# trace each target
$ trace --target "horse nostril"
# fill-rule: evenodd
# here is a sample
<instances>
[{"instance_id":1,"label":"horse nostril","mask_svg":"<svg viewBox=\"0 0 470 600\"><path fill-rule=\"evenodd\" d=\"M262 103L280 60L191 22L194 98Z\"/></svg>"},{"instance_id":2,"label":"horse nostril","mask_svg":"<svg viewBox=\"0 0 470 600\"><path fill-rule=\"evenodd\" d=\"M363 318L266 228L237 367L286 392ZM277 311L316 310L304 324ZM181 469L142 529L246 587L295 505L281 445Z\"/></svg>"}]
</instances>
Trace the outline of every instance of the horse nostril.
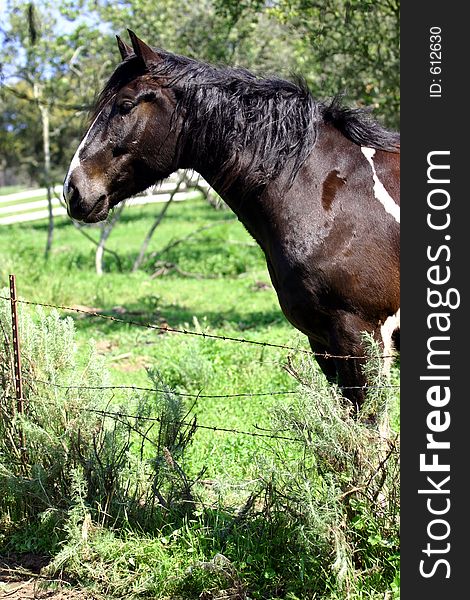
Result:
<instances>
[{"instance_id":1,"label":"horse nostril","mask_svg":"<svg viewBox=\"0 0 470 600\"><path fill-rule=\"evenodd\" d=\"M79 193L76 187L71 183L68 184L68 185L64 187L64 197L66 204L70 207L73 201L77 199L78 196L79 198Z\"/></svg>"}]
</instances>

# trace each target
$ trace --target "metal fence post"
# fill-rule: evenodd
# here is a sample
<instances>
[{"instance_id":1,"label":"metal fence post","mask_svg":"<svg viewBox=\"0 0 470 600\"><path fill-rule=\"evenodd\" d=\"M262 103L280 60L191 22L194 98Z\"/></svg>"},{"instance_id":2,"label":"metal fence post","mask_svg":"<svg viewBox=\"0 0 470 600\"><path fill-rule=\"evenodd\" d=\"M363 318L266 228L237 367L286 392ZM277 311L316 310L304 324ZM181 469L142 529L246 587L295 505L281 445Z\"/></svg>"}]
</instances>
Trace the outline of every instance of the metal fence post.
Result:
<instances>
[{"instance_id":1,"label":"metal fence post","mask_svg":"<svg viewBox=\"0 0 470 600\"><path fill-rule=\"evenodd\" d=\"M16 286L16 280L15 275L9 275L10 291L10 297L12 324L12 338L14 363L15 392L17 403L17 412L20 416L24 414L24 403L21 372L21 364L20 341L18 321ZM21 454L24 464L26 461L26 448L24 431L20 425L20 436Z\"/></svg>"}]
</instances>

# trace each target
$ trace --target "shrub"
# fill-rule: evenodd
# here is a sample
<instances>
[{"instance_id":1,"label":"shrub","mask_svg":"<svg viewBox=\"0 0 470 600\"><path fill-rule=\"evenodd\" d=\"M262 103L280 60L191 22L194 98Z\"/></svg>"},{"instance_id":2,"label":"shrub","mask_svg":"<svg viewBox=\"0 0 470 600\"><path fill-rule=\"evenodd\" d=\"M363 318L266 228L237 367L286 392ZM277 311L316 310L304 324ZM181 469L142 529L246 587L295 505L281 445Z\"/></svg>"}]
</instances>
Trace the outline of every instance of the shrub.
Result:
<instances>
[{"instance_id":1,"label":"shrub","mask_svg":"<svg viewBox=\"0 0 470 600\"><path fill-rule=\"evenodd\" d=\"M19 413L14 393L10 324L10 311L7 303L0 303L0 314L3 351L0 356L0 376L2 383L0 402L0 513L3 523L11 528L47 522L50 526L70 504L72 480L71 473L82 465L81 447L92 445L94 433L101 425L101 419L88 409L104 402L103 393L96 389L80 389L73 387L78 385L93 388L106 384L106 373L91 344L79 361L74 338L74 324L71 318L61 319L56 311L46 314L39 306L34 312L19 305L19 324L22 364L23 394L24 413Z\"/></svg>"},{"instance_id":2,"label":"shrub","mask_svg":"<svg viewBox=\"0 0 470 600\"><path fill-rule=\"evenodd\" d=\"M121 525L125 523L148 528L161 518L158 510L187 512L191 510L193 482L187 478L178 461L185 447L190 443L195 430L195 423L181 424L185 411L180 399L164 386L160 394L135 397L124 394L125 406L117 406L118 397L110 396L108 376L102 361L95 351L93 342L79 354L76 347L74 321L69 317L61 318L55 310L47 314L38 306L34 312L20 304L19 316L20 324L24 412L20 414L14 394L9 305L2 302L0 312L3 351L0 355L0 378L2 385L0 400L0 520L7 535L0 543L12 540L16 550L54 549L51 539L60 540L62 524L69 519L70 510L83 500L94 522L104 525ZM85 492L78 493L77 481L83 481Z\"/></svg>"},{"instance_id":3,"label":"shrub","mask_svg":"<svg viewBox=\"0 0 470 600\"><path fill-rule=\"evenodd\" d=\"M396 394L388 385L378 345L369 337L368 374L373 380L366 402L358 418L352 418L350 407L335 388L325 382L310 360L300 357L292 370L299 380L299 394L287 404L279 405L273 416L275 429L300 440L302 453L295 452L288 446L279 443L270 462L265 462L262 471L266 489L270 491L265 511L270 517L284 522L284 528L289 529L299 557L322 577L313 578L317 593L331 593L329 597L352 598L358 587L372 592L383 593L397 588L399 577L399 436L389 428L390 405L398 401ZM377 422L371 423L370 414L375 414Z\"/></svg>"}]
</instances>

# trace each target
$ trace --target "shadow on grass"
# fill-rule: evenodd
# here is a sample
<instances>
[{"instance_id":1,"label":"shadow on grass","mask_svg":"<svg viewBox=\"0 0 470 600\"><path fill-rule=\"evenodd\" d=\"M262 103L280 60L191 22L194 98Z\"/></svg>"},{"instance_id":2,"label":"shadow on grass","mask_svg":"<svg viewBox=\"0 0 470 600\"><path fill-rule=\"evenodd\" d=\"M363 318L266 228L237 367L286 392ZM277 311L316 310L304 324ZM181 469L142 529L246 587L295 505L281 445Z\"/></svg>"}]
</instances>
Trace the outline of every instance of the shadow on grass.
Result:
<instances>
[{"instance_id":1,"label":"shadow on grass","mask_svg":"<svg viewBox=\"0 0 470 600\"><path fill-rule=\"evenodd\" d=\"M223 327L228 324L241 332L250 331L259 331L271 325L284 322L284 318L280 309L276 310L245 312L240 312L231 307L222 313L217 311L196 311L190 307L172 304L151 306L153 296L140 298L136 303L126 303L125 307L116 306L106 307L98 312L101 316L72 312L68 314L74 321L77 331L90 331L94 333L99 332L106 335L121 331L128 331L130 327L142 329L151 324L149 330L153 330L157 333L168 328L184 330L194 330L193 319L204 323L205 329L209 331Z\"/></svg>"}]
</instances>

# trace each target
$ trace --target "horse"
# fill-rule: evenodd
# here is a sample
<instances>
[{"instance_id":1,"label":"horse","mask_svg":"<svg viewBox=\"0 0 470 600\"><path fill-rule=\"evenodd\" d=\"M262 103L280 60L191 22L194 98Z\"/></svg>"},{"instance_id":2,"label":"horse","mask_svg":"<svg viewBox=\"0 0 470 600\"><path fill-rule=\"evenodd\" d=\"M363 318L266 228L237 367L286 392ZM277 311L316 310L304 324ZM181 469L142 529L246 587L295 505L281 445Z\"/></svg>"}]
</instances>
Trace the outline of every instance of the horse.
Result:
<instances>
[{"instance_id":1,"label":"horse","mask_svg":"<svg viewBox=\"0 0 470 600\"><path fill-rule=\"evenodd\" d=\"M269 274L282 311L292 325L307 336L319 366L329 381L337 384L356 412L364 402L367 381L362 368L366 355L363 332L372 334L387 356L392 352L392 337L399 334L400 264L400 206L399 201L400 135L383 127L364 109L345 107L338 96L327 102L315 100L302 78L288 81L275 77L261 77L241 68L216 66L149 46L128 29L132 47L117 36L121 60L101 92L90 120L90 125L72 159L64 183L63 194L70 218L90 223L105 219L114 205L160 181L179 169L194 170L204 177L228 205L264 252Z\"/></svg>"}]
</instances>

